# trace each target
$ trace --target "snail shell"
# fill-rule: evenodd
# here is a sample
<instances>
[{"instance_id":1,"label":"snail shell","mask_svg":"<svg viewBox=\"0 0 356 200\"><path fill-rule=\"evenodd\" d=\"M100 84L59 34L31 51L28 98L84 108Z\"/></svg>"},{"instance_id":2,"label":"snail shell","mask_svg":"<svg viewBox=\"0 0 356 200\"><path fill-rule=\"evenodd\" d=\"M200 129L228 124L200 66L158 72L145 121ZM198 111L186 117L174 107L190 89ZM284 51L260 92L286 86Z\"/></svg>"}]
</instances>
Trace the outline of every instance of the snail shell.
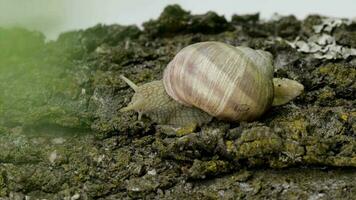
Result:
<instances>
[{"instance_id":1,"label":"snail shell","mask_svg":"<svg viewBox=\"0 0 356 200\"><path fill-rule=\"evenodd\" d=\"M273 100L273 69L272 56L270 53L260 50L256 50L246 47L234 47L230 45L218 42L201 42L186 47L181 50L168 65L164 72L163 81L165 89L169 96L175 100L187 106L193 106L199 108L215 117L232 121L247 121L255 119L262 115L271 105Z\"/></svg>"}]
</instances>

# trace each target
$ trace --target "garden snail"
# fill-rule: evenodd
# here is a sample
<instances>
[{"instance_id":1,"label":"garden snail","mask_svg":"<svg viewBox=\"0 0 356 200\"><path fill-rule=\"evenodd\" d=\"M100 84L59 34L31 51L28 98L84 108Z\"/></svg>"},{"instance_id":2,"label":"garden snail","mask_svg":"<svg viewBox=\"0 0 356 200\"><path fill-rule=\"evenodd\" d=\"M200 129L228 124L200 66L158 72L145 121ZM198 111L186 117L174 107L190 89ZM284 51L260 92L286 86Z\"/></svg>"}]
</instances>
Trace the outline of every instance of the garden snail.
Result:
<instances>
[{"instance_id":1,"label":"garden snail","mask_svg":"<svg viewBox=\"0 0 356 200\"><path fill-rule=\"evenodd\" d=\"M282 78L273 78L274 69L273 64L272 55L266 51L256 50L246 47L236 47L219 42L200 42L186 47L181 50L168 65L164 71L163 80L155 81L138 86L124 76L120 76L128 85L136 91L130 103L127 107L121 109L123 112L131 110L138 111L140 120L142 114L145 114L158 123L161 124L184 125L190 123L196 123L200 124L210 121L212 117L223 119L229 121L250 121L258 118L272 106L282 105L290 101L302 93L304 88L303 85L293 80Z\"/></svg>"}]
</instances>

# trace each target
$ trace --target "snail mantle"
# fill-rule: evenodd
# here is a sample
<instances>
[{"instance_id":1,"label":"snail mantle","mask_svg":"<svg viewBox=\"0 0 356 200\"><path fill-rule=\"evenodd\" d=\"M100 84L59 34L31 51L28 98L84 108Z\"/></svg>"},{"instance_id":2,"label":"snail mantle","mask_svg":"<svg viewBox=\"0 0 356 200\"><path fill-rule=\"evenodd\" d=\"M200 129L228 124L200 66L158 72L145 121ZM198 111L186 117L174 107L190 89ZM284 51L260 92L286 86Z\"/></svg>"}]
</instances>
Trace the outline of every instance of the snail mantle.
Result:
<instances>
[{"instance_id":1,"label":"snail mantle","mask_svg":"<svg viewBox=\"0 0 356 200\"><path fill-rule=\"evenodd\" d=\"M235 47L224 43L211 41L192 44L180 50L177 54L165 69L162 80L154 81L138 86L124 76L120 76L135 92L129 105L121 109L122 112L133 110L139 113L139 121L143 113L159 124L183 126L194 123L197 124L207 123L214 117L228 121L251 121L256 119L264 113L272 106L284 105L302 93L304 89L303 85L293 80L282 78L273 78L274 67L272 55L268 52L260 50L256 50L246 47Z\"/></svg>"}]
</instances>

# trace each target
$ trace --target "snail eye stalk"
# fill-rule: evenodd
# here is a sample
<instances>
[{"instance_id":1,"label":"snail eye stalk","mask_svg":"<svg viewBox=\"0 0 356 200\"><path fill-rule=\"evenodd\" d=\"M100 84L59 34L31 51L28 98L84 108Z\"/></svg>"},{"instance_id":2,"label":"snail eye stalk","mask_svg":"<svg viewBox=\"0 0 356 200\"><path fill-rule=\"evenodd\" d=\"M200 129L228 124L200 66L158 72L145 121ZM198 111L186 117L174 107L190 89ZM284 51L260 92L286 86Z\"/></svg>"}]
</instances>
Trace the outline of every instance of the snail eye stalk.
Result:
<instances>
[{"instance_id":1,"label":"snail eye stalk","mask_svg":"<svg viewBox=\"0 0 356 200\"><path fill-rule=\"evenodd\" d=\"M138 86L130 80L124 76L122 75L118 76L124 81L136 92L138 91Z\"/></svg>"}]
</instances>

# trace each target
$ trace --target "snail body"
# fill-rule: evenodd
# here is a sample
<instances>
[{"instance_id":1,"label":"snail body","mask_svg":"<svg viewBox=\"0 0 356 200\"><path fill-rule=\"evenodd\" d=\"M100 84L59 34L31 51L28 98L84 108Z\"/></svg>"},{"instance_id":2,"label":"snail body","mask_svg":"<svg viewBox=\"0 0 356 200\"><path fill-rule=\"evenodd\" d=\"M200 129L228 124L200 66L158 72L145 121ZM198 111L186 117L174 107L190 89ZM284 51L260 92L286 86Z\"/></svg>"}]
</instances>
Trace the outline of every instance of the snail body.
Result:
<instances>
[{"instance_id":1,"label":"snail body","mask_svg":"<svg viewBox=\"0 0 356 200\"><path fill-rule=\"evenodd\" d=\"M147 115L155 121L165 124L182 125L189 123L203 123L211 120L210 116L229 121L249 121L257 119L272 106L285 104L300 94L304 88L301 84L293 80L273 78L273 73L274 69L272 55L266 51L256 50L246 47L234 47L230 45L219 42L202 42L187 46L180 51L167 66L164 72L162 81L158 81L154 88L150 82L139 87L123 76L120 77L131 86L136 92L128 106L122 109L122 111L134 110Z\"/></svg>"},{"instance_id":2,"label":"snail body","mask_svg":"<svg viewBox=\"0 0 356 200\"><path fill-rule=\"evenodd\" d=\"M168 96L164 88L162 80L154 81L138 86L124 76L120 76L124 81L130 85L130 87L134 89L135 93L132 99L130 104L126 107L119 110L123 112L134 110L138 112L138 119L141 120L142 114L148 115L150 119L159 124L175 125L180 126L184 126L191 123L196 124L202 124L208 122L212 119L212 116L198 108L184 106Z\"/></svg>"}]
</instances>

